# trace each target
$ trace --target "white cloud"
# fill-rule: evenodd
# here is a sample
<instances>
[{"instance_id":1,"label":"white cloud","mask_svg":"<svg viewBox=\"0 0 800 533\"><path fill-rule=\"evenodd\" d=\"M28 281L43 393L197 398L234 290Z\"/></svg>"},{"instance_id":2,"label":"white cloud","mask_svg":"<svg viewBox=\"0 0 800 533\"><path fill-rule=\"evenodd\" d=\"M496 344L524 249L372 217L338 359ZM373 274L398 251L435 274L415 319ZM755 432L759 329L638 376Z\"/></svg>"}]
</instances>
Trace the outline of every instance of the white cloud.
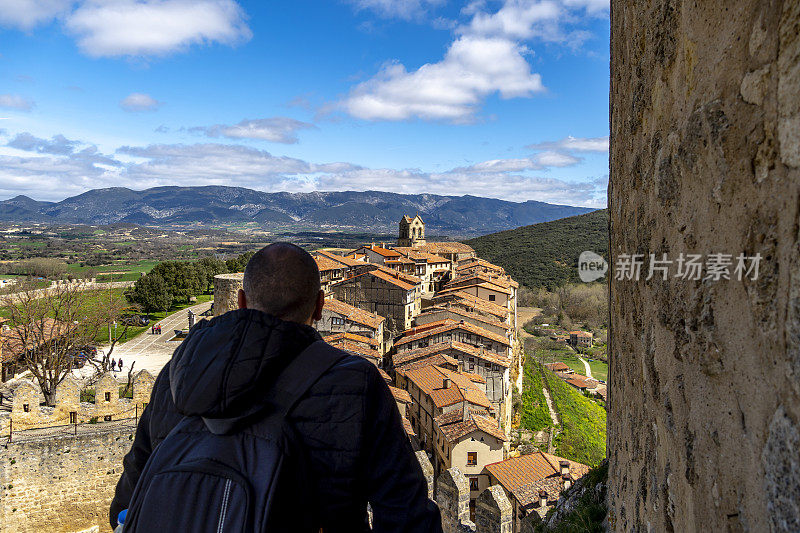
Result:
<instances>
[{"instance_id":1,"label":"white cloud","mask_svg":"<svg viewBox=\"0 0 800 533\"><path fill-rule=\"evenodd\" d=\"M469 22L456 29L456 37L441 60L410 70L399 62L389 62L375 76L353 88L338 105L352 116L367 120L406 120L415 118L465 123L472 121L486 99L496 93L505 98L530 97L545 90L540 75L532 72L526 56L531 53L524 42L534 40L578 48L591 34L577 25L587 17L603 13L608 7L608 0L506 0L496 12L486 12L488 2L479 0L466 4L461 15L470 17ZM391 5L396 8L410 4L385 0L359 0L368 3Z\"/></svg>"},{"instance_id":2,"label":"white cloud","mask_svg":"<svg viewBox=\"0 0 800 533\"><path fill-rule=\"evenodd\" d=\"M130 112L154 111L163 103L156 100L147 94L141 93L132 93L118 103L123 110Z\"/></svg>"},{"instance_id":3,"label":"white cloud","mask_svg":"<svg viewBox=\"0 0 800 533\"><path fill-rule=\"evenodd\" d=\"M268 191L308 192L318 190L374 190L414 194L425 192L444 195L467 194L519 201L528 199L574 205L595 205L605 197L605 181L592 178L576 182L526 175L528 171L545 169L549 163L559 164L566 161L549 161L533 158L494 160L440 172L426 172L416 169L367 168L347 162L318 163L277 155L251 147L217 143L185 144L163 144L121 147L112 155L100 153L95 146L70 140L58 134L48 140L20 132L4 147L0 147L0 198L28 194L38 199L57 200L95 188L122 186L138 189L157 186L232 185Z\"/></svg>"},{"instance_id":4,"label":"white cloud","mask_svg":"<svg viewBox=\"0 0 800 533\"><path fill-rule=\"evenodd\" d=\"M525 97L544 90L540 75L531 72L530 66L524 58L525 48L505 39L462 36L452 43L443 60L437 63L427 64L412 72L408 72L404 66L396 63L386 65L376 77L357 86L342 104L349 114L366 120L402 120L416 118L463 122L471 119L484 99L491 94L498 93L504 98Z\"/></svg>"},{"instance_id":5,"label":"white cloud","mask_svg":"<svg viewBox=\"0 0 800 533\"><path fill-rule=\"evenodd\" d=\"M0 94L0 108L7 108L28 111L34 107L34 102L18 95L8 94Z\"/></svg>"},{"instance_id":6,"label":"white cloud","mask_svg":"<svg viewBox=\"0 0 800 533\"><path fill-rule=\"evenodd\" d=\"M528 145L526 148L533 150L562 150L578 152L608 152L609 148L609 136L590 138L582 138L570 136L556 141L549 141Z\"/></svg>"},{"instance_id":7,"label":"white cloud","mask_svg":"<svg viewBox=\"0 0 800 533\"><path fill-rule=\"evenodd\" d=\"M207 44L215 42L232 45L249 40L253 36L246 22L246 15L238 3L232 0L88 0L69 16L66 22L67 29L77 37L79 47L85 53L93 57L163 55L183 50L194 44Z\"/></svg>"},{"instance_id":8,"label":"white cloud","mask_svg":"<svg viewBox=\"0 0 800 533\"><path fill-rule=\"evenodd\" d=\"M200 132L210 137L224 137L234 139L246 139L263 140L287 144L293 144L298 142L297 131L316 127L312 124L286 117L273 117L262 119L245 119L234 125L219 124L206 127L199 127L189 128L189 131Z\"/></svg>"},{"instance_id":9,"label":"white cloud","mask_svg":"<svg viewBox=\"0 0 800 533\"><path fill-rule=\"evenodd\" d=\"M439 6L445 3L445 0L348 0L360 10L369 10L374 12L383 17L390 18L398 18L406 20L410 20L418 17L426 13L431 9Z\"/></svg>"},{"instance_id":10,"label":"white cloud","mask_svg":"<svg viewBox=\"0 0 800 533\"><path fill-rule=\"evenodd\" d=\"M68 11L75 2L72 0L0 0L0 26L16 27L26 31L32 29L37 25L49 22L58 16Z\"/></svg>"}]
</instances>

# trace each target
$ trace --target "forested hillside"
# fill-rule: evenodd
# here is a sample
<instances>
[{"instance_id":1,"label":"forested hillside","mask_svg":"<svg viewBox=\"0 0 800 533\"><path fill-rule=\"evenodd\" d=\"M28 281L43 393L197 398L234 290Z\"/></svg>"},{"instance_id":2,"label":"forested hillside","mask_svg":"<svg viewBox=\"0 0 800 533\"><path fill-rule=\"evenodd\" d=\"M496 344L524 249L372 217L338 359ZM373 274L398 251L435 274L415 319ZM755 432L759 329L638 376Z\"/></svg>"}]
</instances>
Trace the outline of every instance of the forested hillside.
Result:
<instances>
[{"instance_id":1,"label":"forested hillside","mask_svg":"<svg viewBox=\"0 0 800 533\"><path fill-rule=\"evenodd\" d=\"M479 256L504 267L510 276L522 284L530 288L544 287L551 290L568 282L578 282L577 261L582 251L593 251L608 259L608 210L599 210L590 213L517 228L479 237L465 242L475 249Z\"/></svg>"}]
</instances>

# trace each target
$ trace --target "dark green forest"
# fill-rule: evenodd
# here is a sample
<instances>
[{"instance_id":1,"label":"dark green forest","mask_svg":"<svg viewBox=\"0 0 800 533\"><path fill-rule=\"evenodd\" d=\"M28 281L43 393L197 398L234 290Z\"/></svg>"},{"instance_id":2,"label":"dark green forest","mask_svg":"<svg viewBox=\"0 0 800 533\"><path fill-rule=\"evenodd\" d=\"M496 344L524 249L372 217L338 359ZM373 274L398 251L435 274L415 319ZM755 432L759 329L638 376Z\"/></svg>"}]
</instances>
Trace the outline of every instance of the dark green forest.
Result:
<instances>
[{"instance_id":1,"label":"dark green forest","mask_svg":"<svg viewBox=\"0 0 800 533\"><path fill-rule=\"evenodd\" d=\"M537 288L541 287L551 290L567 283L578 282L577 261L581 252L589 250L597 253L608 259L608 210L599 210L590 213L522 227L482 236L465 242L476 250L478 256L503 267L511 277L529 288Z\"/></svg>"}]
</instances>

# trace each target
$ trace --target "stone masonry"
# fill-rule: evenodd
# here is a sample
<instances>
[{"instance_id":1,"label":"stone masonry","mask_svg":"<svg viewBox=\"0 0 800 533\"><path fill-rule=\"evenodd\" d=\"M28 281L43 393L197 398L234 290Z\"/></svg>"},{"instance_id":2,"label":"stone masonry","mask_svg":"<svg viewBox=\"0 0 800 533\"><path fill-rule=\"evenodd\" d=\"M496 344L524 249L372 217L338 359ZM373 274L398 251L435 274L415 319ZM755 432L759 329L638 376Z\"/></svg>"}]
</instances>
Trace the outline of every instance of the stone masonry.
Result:
<instances>
[{"instance_id":1,"label":"stone masonry","mask_svg":"<svg viewBox=\"0 0 800 533\"><path fill-rule=\"evenodd\" d=\"M238 290L242 288L243 280L243 273L232 273L230 274L222 274L214 276L214 316L219 316L229 311L238 309Z\"/></svg>"},{"instance_id":2,"label":"stone masonry","mask_svg":"<svg viewBox=\"0 0 800 533\"><path fill-rule=\"evenodd\" d=\"M609 194L612 265L623 254L645 254L640 281L610 279L611 330L608 445L609 459L609 526L616 531L800 531L800 235L800 3L795 0L742 0L735 2L694 2L655 0L644 2L611 2L611 168ZM730 279L679 279L673 266L666 280L659 273L646 282L650 253L676 260L680 254L733 254ZM757 279L736 279L733 268L738 254L762 256Z\"/></svg>"}]
</instances>

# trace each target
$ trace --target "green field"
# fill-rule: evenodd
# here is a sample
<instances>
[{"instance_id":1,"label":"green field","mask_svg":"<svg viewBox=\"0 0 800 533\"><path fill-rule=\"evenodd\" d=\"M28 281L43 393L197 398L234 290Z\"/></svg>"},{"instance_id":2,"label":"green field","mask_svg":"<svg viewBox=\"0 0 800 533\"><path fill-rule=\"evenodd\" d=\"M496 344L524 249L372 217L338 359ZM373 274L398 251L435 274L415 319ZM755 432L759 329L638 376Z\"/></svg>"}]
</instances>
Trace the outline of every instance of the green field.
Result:
<instances>
[{"instance_id":1,"label":"green field","mask_svg":"<svg viewBox=\"0 0 800 533\"><path fill-rule=\"evenodd\" d=\"M143 260L132 262L121 262L107 265L95 266L82 266L78 263L68 264L69 271L78 274L89 272L94 272L98 281L134 281L140 278L142 274L150 271L159 262L150 260Z\"/></svg>"}]
</instances>

